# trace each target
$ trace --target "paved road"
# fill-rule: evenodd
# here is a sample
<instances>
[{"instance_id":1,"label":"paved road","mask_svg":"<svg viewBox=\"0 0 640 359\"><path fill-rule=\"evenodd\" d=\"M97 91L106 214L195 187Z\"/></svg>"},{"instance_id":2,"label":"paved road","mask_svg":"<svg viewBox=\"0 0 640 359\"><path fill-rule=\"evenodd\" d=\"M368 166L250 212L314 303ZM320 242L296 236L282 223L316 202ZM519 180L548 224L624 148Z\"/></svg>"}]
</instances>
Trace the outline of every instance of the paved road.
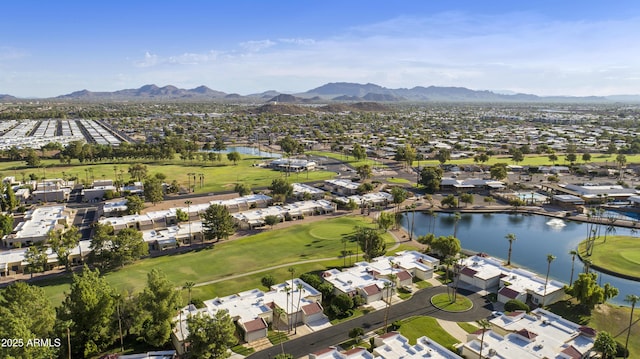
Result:
<instances>
[{"instance_id":1,"label":"paved road","mask_svg":"<svg viewBox=\"0 0 640 359\"><path fill-rule=\"evenodd\" d=\"M451 321L472 321L488 317L492 310L492 305L478 294L463 290L458 291L473 301L474 307L469 311L462 313L450 313L439 310L430 304L430 299L433 295L446 292L446 287L439 286L424 289L417 292L410 299L392 306L389 313L388 323L413 316L424 315ZM385 310L383 309L368 314L301 337L288 341L284 343L284 351L293 355L295 359L340 343L349 339L348 333L352 328L361 327L368 331L374 330L383 326ZM282 352L279 345L254 353L246 358L257 359L271 358Z\"/></svg>"}]
</instances>

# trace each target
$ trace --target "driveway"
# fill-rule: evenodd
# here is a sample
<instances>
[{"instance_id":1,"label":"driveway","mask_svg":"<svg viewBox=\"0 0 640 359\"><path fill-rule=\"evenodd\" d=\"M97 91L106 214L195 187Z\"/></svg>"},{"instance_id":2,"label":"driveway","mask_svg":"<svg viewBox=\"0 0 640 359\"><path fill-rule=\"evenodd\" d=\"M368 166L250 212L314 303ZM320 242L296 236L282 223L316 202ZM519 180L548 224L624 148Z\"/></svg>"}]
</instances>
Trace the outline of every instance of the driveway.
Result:
<instances>
[{"instance_id":1,"label":"driveway","mask_svg":"<svg viewBox=\"0 0 640 359\"><path fill-rule=\"evenodd\" d=\"M433 295L446 292L446 287L440 286L423 289L416 292L412 298L391 307L389 314L388 323L413 316L424 315L444 320L468 322L488 317L492 310L492 305L478 294L464 290L458 290L461 294L465 295L475 304L472 309L463 313L450 313L437 309L430 304L430 299ZM380 310L333 326L329 328L288 341L284 343L284 351L298 358L350 339L347 334L352 328L361 327L368 331L374 330L383 326L385 310ZM270 358L282 352L279 345L254 353L246 358Z\"/></svg>"}]
</instances>

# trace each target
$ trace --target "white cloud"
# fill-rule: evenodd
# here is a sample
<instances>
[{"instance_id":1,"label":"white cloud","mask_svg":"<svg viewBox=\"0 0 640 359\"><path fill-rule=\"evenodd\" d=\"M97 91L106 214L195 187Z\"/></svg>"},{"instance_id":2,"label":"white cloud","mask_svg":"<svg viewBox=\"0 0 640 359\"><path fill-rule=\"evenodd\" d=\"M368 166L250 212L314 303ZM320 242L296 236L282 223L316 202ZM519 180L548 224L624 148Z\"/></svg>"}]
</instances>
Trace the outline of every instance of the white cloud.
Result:
<instances>
[{"instance_id":1,"label":"white cloud","mask_svg":"<svg viewBox=\"0 0 640 359\"><path fill-rule=\"evenodd\" d=\"M152 54L151 53L147 51L144 55L144 59L136 62L135 65L138 67L142 67L142 68L155 66L158 62L158 55Z\"/></svg>"},{"instance_id":2,"label":"white cloud","mask_svg":"<svg viewBox=\"0 0 640 359\"><path fill-rule=\"evenodd\" d=\"M269 40L251 40L253 41L249 41L243 42L239 44L241 48L250 52L258 52L276 45L276 42Z\"/></svg>"}]
</instances>

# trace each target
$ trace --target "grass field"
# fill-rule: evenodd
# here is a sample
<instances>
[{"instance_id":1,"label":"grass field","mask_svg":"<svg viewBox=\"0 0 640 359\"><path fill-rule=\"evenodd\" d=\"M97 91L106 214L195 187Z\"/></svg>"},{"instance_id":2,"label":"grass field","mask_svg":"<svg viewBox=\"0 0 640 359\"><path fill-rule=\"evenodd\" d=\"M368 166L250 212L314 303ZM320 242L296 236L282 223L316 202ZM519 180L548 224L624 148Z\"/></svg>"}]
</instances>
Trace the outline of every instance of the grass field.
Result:
<instances>
[{"instance_id":1,"label":"grass field","mask_svg":"<svg viewBox=\"0 0 640 359\"><path fill-rule=\"evenodd\" d=\"M608 235L605 243L603 239L595 241L593 252L590 257L586 257L586 242L584 241L579 244L578 250L582 258L588 258L592 260L594 265L615 272L637 277L640 277L640 238L627 236L614 236Z\"/></svg>"},{"instance_id":2,"label":"grass field","mask_svg":"<svg viewBox=\"0 0 640 359\"><path fill-rule=\"evenodd\" d=\"M376 161L368 157L362 160L358 160L352 156L345 156L344 154L331 152L321 151L309 151L308 154L318 156L322 156L338 160L347 164L355 168L366 164L372 167L379 168L386 168L386 165L380 162L381 161Z\"/></svg>"},{"instance_id":3,"label":"grass field","mask_svg":"<svg viewBox=\"0 0 640 359\"><path fill-rule=\"evenodd\" d=\"M373 225L368 218L349 216L329 219L312 223L297 225L282 229L269 230L256 235L217 244L211 248L175 255L170 255L142 260L113 272L106 273L105 277L110 284L119 291L138 292L145 286L147 273L154 268L161 269L176 286L180 286L189 281L200 283L216 280L289 263L322 258L337 258L329 263L310 263L294 267L297 273L323 269L328 266L342 266L343 259L338 259L343 249L341 238L351 236L356 225ZM259 280L266 272L256 274L202 287L197 287L191 292L194 298L207 299L222 295L232 294L244 290L260 287ZM58 305L64 297L63 292L69 288L70 277L64 277L37 283L44 288L54 305ZM288 274L287 267L267 272L279 279L286 279ZM356 251L356 242L347 242L347 248ZM394 239L388 234L384 234L389 246Z\"/></svg>"},{"instance_id":4,"label":"grass field","mask_svg":"<svg viewBox=\"0 0 640 359\"><path fill-rule=\"evenodd\" d=\"M402 321L402 324L399 330L402 335L406 337L411 345L415 345L418 338L426 335L433 340L443 346L450 349L455 344L459 342L456 339L444 330L438 323L435 318L423 316L419 316L417 317L413 317Z\"/></svg>"},{"instance_id":5,"label":"grass field","mask_svg":"<svg viewBox=\"0 0 640 359\"><path fill-rule=\"evenodd\" d=\"M265 168L258 167L253 165L264 160L257 157L245 156L235 165L223 156L223 161L202 163L197 161L183 161L177 160L171 161L131 162L146 164L149 176L160 172L166 175L166 181L169 183L175 180L182 186L186 188L190 185L194 185L193 175L188 177L189 172L195 174L195 192L204 193L226 191L233 190L236 183L246 184L253 188L269 186L273 179L281 177L285 173ZM0 162L0 173L4 176L15 176L20 182L24 176L27 180L30 174L35 174L40 178L44 176L48 178L67 178L78 177L80 182L104 179L114 179L121 173L125 181L130 179L128 169L131 163L119 162L81 164L74 160L71 165L61 164L58 160L42 160L42 166L38 168L27 168L24 161L8 162ZM290 182L299 182L319 181L336 177L336 173L327 171L312 171L307 173L291 174L289 178ZM201 188L199 174L204 175Z\"/></svg>"},{"instance_id":6,"label":"grass field","mask_svg":"<svg viewBox=\"0 0 640 359\"><path fill-rule=\"evenodd\" d=\"M550 306L551 311L567 319L579 324L589 326L597 330L609 332L614 338L618 342L624 345L631 312L631 307L617 306L609 304L598 305L590 314L583 312L575 307L575 301L560 301ZM630 358L640 357L640 310L637 306L634 312L633 324L629 341Z\"/></svg>"}]
</instances>

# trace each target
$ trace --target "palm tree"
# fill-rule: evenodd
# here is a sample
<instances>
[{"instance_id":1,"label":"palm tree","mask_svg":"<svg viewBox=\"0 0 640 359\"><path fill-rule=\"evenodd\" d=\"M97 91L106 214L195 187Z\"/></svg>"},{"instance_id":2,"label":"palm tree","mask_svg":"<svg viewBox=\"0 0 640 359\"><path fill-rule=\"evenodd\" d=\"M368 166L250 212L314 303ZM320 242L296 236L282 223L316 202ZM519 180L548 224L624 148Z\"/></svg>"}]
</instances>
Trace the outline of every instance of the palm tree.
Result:
<instances>
[{"instance_id":1,"label":"palm tree","mask_svg":"<svg viewBox=\"0 0 640 359\"><path fill-rule=\"evenodd\" d=\"M631 294L630 294L625 297L625 301L629 303L631 303L631 311L629 324L628 331L625 344L625 358L629 357L628 356L628 343L630 335L633 319L633 314L636 303L640 300L640 296Z\"/></svg>"},{"instance_id":2,"label":"palm tree","mask_svg":"<svg viewBox=\"0 0 640 359\"><path fill-rule=\"evenodd\" d=\"M544 306L545 305L546 295L548 280L550 269L551 262L553 262L556 258L555 256L551 254L547 254L547 259L548 265L546 277L545 282L544 294L543 299L542 306Z\"/></svg>"},{"instance_id":3,"label":"palm tree","mask_svg":"<svg viewBox=\"0 0 640 359\"><path fill-rule=\"evenodd\" d=\"M277 329L277 321L282 319L285 314L285 311L281 308L277 306L275 306L274 311L274 321L273 319L274 326L273 324L274 329ZM280 341L282 353L284 356L284 349L283 345L284 339L283 341L280 337Z\"/></svg>"},{"instance_id":4,"label":"palm tree","mask_svg":"<svg viewBox=\"0 0 640 359\"><path fill-rule=\"evenodd\" d=\"M296 288L297 288L299 296L298 299L297 308L296 306L295 321L296 325L294 328L294 334L297 334L298 313L300 310L300 305L303 288L303 285L300 283L298 283Z\"/></svg>"},{"instance_id":5,"label":"palm tree","mask_svg":"<svg viewBox=\"0 0 640 359\"><path fill-rule=\"evenodd\" d=\"M578 253L576 250L572 250L568 253L572 256L572 263L570 281L570 285L568 286L572 286L574 272L574 268L575 258Z\"/></svg>"},{"instance_id":6,"label":"palm tree","mask_svg":"<svg viewBox=\"0 0 640 359\"><path fill-rule=\"evenodd\" d=\"M391 302L391 293L397 277L396 275L392 273L392 274L388 275L388 277L389 281L385 281L384 286L387 292L386 307L385 315L384 320L384 330L385 334L387 332L388 320Z\"/></svg>"},{"instance_id":7,"label":"palm tree","mask_svg":"<svg viewBox=\"0 0 640 359\"><path fill-rule=\"evenodd\" d=\"M189 244L193 243L192 242L191 222L190 210L190 206L193 202L191 200L187 200L184 202L187 206L188 225L189 231ZM204 243L204 237L203 235L202 240Z\"/></svg>"},{"instance_id":8,"label":"palm tree","mask_svg":"<svg viewBox=\"0 0 640 359\"><path fill-rule=\"evenodd\" d=\"M191 299L191 295L192 289L195 285L196 283L192 281L188 281L183 285L183 289L187 289L188 291L188 300L189 298L188 304L191 304L192 300Z\"/></svg>"},{"instance_id":9,"label":"palm tree","mask_svg":"<svg viewBox=\"0 0 640 359\"><path fill-rule=\"evenodd\" d=\"M511 233L510 233L505 236L509 243L508 258L507 266L511 265L512 244L517 239L515 234Z\"/></svg>"},{"instance_id":10,"label":"palm tree","mask_svg":"<svg viewBox=\"0 0 640 359\"><path fill-rule=\"evenodd\" d=\"M615 218L609 218L607 226L605 230L605 233L603 243L606 243L608 233L615 234L616 234L616 228L615 224L616 220Z\"/></svg>"},{"instance_id":11,"label":"palm tree","mask_svg":"<svg viewBox=\"0 0 640 359\"><path fill-rule=\"evenodd\" d=\"M341 240L343 244L343 267L346 267L346 260L347 254L346 245L348 241L348 238L343 236L341 239Z\"/></svg>"},{"instance_id":12,"label":"palm tree","mask_svg":"<svg viewBox=\"0 0 640 359\"><path fill-rule=\"evenodd\" d=\"M479 353L479 358L482 359L482 355L484 340L485 331L491 327L491 323L486 319L482 319L478 321L477 322L479 326L480 326L482 331L481 336L480 346Z\"/></svg>"},{"instance_id":13,"label":"palm tree","mask_svg":"<svg viewBox=\"0 0 640 359\"><path fill-rule=\"evenodd\" d=\"M457 228L458 222L459 222L461 218L461 214L458 212L454 212L454 231L453 236L457 238Z\"/></svg>"},{"instance_id":14,"label":"palm tree","mask_svg":"<svg viewBox=\"0 0 640 359\"><path fill-rule=\"evenodd\" d=\"M290 274L291 272L291 294L293 294L294 280L295 268L291 267L290 266L287 270ZM290 306L291 310L291 313L293 313L293 295L291 295L291 302ZM291 328L292 330L295 325L293 322L291 325Z\"/></svg>"},{"instance_id":15,"label":"palm tree","mask_svg":"<svg viewBox=\"0 0 640 359\"><path fill-rule=\"evenodd\" d=\"M588 274L590 270L591 265L593 264L592 260L587 258L583 260L584 266L584 273Z\"/></svg>"}]
</instances>

